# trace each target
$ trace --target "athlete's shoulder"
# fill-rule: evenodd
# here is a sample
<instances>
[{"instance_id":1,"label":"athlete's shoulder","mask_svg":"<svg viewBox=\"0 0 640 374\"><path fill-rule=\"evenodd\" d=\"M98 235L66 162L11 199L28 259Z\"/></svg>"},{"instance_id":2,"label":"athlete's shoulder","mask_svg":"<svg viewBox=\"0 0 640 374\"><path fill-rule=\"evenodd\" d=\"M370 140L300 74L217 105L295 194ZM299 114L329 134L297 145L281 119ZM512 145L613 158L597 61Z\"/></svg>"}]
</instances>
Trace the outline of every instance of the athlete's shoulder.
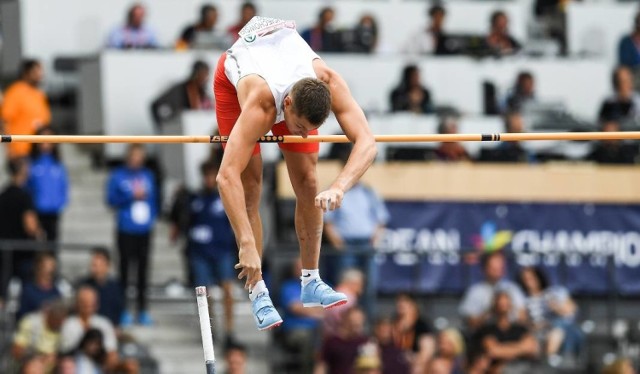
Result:
<instances>
[{"instance_id":1,"label":"athlete's shoulder","mask_svg":"<svg viewBox=\"0 0 640 374\"><path fill-rule=\"evenodd\" d=\"M322 59L318 58L313 60L313 68L317 78L318 79L328 84L330 83L332 79L339 76L337 72L331 68L322 60Z\"/></svg>"}]
</instances>

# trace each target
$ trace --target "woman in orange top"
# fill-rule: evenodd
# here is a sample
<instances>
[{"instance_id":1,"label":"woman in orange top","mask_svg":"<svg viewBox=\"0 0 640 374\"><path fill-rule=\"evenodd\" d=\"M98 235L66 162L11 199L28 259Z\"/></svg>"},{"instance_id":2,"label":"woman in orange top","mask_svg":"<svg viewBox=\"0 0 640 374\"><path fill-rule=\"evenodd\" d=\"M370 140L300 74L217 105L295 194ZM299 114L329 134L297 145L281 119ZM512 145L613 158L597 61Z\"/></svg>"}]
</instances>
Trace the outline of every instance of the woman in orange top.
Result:
<instances>
[{"instance_id":1,"label":"woman in orange top","mask_svg":"<svg viewBox=\"0 0 640 374\"><path fill-rule=\"evenodd\" d=\"M4 125L4 131L10 135L33 135L41 127L49 124L51 118L51 114L46 95L39 87L43 79L43 69L40 62L36 60L26 60L22 63L20 79L14 83L6 90L4 99L2 104L1 115ZM9 158L27 157L31 149L31 144L25 143L8 143Z\"/></svg>"}]
</instances>

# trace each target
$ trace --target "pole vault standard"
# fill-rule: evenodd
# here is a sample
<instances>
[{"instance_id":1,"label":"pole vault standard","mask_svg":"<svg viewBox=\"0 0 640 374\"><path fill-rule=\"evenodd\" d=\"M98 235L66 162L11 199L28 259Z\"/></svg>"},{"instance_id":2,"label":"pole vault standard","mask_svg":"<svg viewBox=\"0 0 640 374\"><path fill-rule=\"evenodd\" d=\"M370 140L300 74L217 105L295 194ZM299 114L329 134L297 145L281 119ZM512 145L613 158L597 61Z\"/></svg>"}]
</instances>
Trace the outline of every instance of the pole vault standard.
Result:
<instances>
[{"instance_id":1,"label":"pole vault standard","mask_svg":"<svg viewBox=\"0 0 640 374\"><path fill-rule=\"evenodd\" d=\"M376 142L395 143L450 142L465 142L478 141L489 142L504 141L508 142L515 141L555 141L566 140L583 141L606 140L640 140L640 131L630 131L628 132L564 132L542 133L500 133L478 134L418 134L378 135L374 136ZM208 135L196 136L165 135L159 136L150 135L146 136L86 135L0 135L0 142L5 143L85 143L90 144L113 143L226 143L229 136L212 136ZM346 143L350 140L344 135L317 135L304 138L297 136L274 136L268 135L257 139L258 143Z\"/></svg>"}]
</instances>

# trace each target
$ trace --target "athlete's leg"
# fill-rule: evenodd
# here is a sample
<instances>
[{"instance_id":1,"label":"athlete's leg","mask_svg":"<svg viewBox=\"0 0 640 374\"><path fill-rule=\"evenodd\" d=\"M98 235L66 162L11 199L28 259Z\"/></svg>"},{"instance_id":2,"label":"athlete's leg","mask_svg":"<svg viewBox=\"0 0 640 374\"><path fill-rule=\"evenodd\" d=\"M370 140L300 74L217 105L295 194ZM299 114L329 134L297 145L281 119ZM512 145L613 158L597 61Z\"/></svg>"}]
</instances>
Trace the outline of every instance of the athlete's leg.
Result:
<instances>
[{"instance_id":1,"label":"athlete's leg","mask_svg":"<svg viewBox=\"0 0 640 374\"><path fill-rule=\"evenodd\" d=\"M247 212L252 228L258 253L262 258L263 248L263 239L262 224L259 212L260 201L262 186L262 159L259 153L252 156L248 165L241 177L245 194L246 208Z\"/></svg>"},{"instance_id":2,"label":"athlete's leg","mask_svg":"<svg viewBox=\"0 0 640 374\"><path fill-rule=\"evenodd\" d=\"M296 197L295 220L295 226L300 246L302 265L304 269L318 269L321 239L323 224L322 211L315 206L315 197L318 193L316 169L318 158L318 153L302 153L284 150L283 152L289 175Z\"/></svg>"}]
</instances>

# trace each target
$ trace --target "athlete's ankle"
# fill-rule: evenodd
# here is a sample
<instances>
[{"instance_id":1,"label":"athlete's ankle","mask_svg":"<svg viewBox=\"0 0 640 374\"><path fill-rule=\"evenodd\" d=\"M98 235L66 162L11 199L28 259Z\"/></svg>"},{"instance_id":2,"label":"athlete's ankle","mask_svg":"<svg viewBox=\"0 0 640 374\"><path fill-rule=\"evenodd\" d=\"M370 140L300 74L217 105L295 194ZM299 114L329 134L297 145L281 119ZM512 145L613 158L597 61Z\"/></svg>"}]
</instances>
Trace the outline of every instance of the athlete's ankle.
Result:
<instances>
[{"instance_id":1,"label":"athlete's ankle","mask_svg":"<svg viewBox=\"0 0 640 374\"><path fill-rule=\"evenodd\" d=\"M302 286L305 286L314 280L320 280L319 269L302 269L301 274L301 278Z\"/></svg>"},{"instance_id":2,"label":"athlete's ankle","mask_svg":"<svg viewBox=\"0 0 640 374\"><path fill-rule=\"evenodd\" d=\"M267 293L268 294L269 292L264 281L265 280L261 280L255 284L250 290L249 293L249 297L251 301L254 301L257 296L263 293Z\"/></svg>"}]
</instances>

